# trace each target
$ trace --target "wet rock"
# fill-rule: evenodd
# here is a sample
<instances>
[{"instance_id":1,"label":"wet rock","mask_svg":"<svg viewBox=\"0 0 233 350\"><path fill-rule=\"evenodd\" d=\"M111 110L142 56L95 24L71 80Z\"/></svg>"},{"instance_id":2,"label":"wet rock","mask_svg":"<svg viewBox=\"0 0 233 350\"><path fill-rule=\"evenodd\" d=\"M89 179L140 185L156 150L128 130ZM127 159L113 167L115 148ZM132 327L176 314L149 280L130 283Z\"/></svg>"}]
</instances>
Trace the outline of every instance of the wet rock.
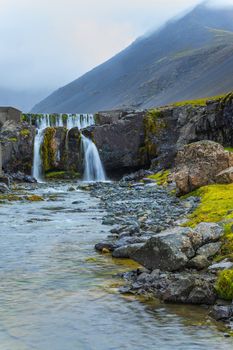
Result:
<instances>
[{"instance_id":1,"label":"wet rock","mask_svg":"<svg viewBox=\"0 0 233 350\"><path fill-rule=\"evenodd\" d=\"M102 243L97 243L95 246L95 248L96 250L101 252L105 249L110 250L108 251L112 251L116 248L114 244L110 242L100 242Z\"/></svg>"},{"instance_id":2,"label":"wet rock","mask_svg":"<svg viewBox=\"0 0 233 350\"><path fill-rule=\"evenodd\" d=\"M0 175L0 183L5 183L9 188L10 184L10 180L9 176L5 175Z\"/></svg>"},{"instance_id":3,"label":"wet rock","mask_svg":"<svg viewBox=\"0 0 233 350\"><path fill-rule=\"evenodd\" d=\"M141 248L143 244L141 243L135 243L137 244L132 244L127 246L123 246L115 249L112 254L113 257L116 258L131 258L136 251L140 248Z\"/></svg>"},{"instance_id":4,"label":"wet rock","mask_svg":"<svg viewBox=\"0 0 233 350\"><path fill-rule=\"evenodd\" d=\"M211 317L218 321L221 320L227 320L232 317L233 317L233 305L213 305L215 306L211 309L210 314Z\"/></svg>"},{"instance_id":5,"label":"wet rock","mask_svg":"<svg viewBox=\"0 0 233 350\"><path fill-rule=\"evenodd\" d=\"M8 186L4 183L0 183L0 193L7 193L9 190Z\"/></svg>"}]
</instances>

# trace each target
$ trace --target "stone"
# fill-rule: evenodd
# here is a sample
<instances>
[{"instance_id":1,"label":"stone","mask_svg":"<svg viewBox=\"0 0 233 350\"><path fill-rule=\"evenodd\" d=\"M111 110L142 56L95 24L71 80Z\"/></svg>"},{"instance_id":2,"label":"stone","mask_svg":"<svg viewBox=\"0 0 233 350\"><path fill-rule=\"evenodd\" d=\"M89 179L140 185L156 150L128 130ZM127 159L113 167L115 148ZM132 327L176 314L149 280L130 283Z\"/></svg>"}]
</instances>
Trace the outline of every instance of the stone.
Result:
<instances>
[{"instance_id":1,"label":"stone","mask_svg":"<svg viewBox=\"0 0 233 350\"><path fill-rule=\"evenodd\" d=\"M226 320L232 317L233 315L233 305L214 305L210 312L210 316L216 320L218 321L221 320Z\"/></svg>"},{"instance_id":2,"label":"stone","mask_svg":"<svg viewBox=\"0 0 233 350\"><path fill-rule=\"evenodd\" d=\"M198 224L195 229L195 231L197 234L201 234L202 238L202 245L212 242L216 242L217 241L223 236L224 232L223 228L219 225L215 223L207 223L203 222L203 223Z\"/></svg>"},{"instance_id":3,"label":"stone","mask_svg":"<svg viewBox=\"0 0 233 350\"><path fill-rule=\"evenodd\" d=\"M4 183L0 183L0 193L7 193L9 190L8 186Z\"/></svg>"},{"instance_id":4,"label":"stone","mask_svg":"<svg viewBox=\"0 0 233 350\"><path fill-rule=\"evenodd\" d=\"M5 183L9 188L10 184L10 180L9 176L5 175L0 175L0 183Z\"/></svg>"},{"instance_id":5,"label":"stone","mask_svg":"<svg viewBox=\"0 0 233 350\"><path fill-rule=\"evenodd\" d=\"M149 239L145 245L144 245L134 253L132 254L132 258L150 270L159 269L167 271L176 271L185 267L189 259L195 256L195 252L192 245L191 241L187 235L193 230L189 228L175 227L174 229L168 230Z\"/></svg>"},{"instance_id":6,"label":"stone","mask_svg":"<svg viewBox=\"0 0 233 350\"><path fill-rule=\"evenodd\" d=\"M224 177L223 171L226 171L233 163L233 159L231 153L224 150L223 146L213 141L200 141L184 146L185 147L178 152L175 162L176 166L173 176L178 190L178 195L184 195L198 188L212 183L216 183L221 178L220 174ZM231 172L229 169L228 174L229 181L227 183L231 182L230 177Z\"/></svg>"},{"instance_id":7,"label":"stone","mask_svg":"<svg viewBox=\"0 0 233 350\"><path fill-rule=\"evenodd\" d=\"M217 243L212 243L206 244L201 247L197 250L197 253L198 255L206 257L207 259L212 257L217 254L217 253L220 249L222 244L221 242L215 242Z\"/></svg>"},{"instance_id":8,"label":"stone","mask_svg":"<svg viewBox=\"0 0 233 350\"><path fill-rule=\"evenodd\" d=\"M216 271L228 269L232 269L233 268L233 264L232 262L227 260L228 259L224 259L224 260L218 263L215 263L208 267L208 270L215 272Z\"/></svg>"},{"instance_id":9,"label":"stone","mask_svg":"<svg viewBox=\"0 0 233 350\"><path fill-rule=\"evenodd\" d=\"M105 249L110 250L108 251L113 251L115 249L115 245L113 243L109 242L102 242L97 244L96 243L95 248L96 250L101 252Z\"/></svg>"},{"instance_id":10,"label":"stone","mask_svg":"<svg viewBox=\"0 0 233 350\"><path fill-rule=\"evenodd\" d=\"M200 255L198 255L196 256L189 261L187 265L188 267L193 268L199 270L205 269L205 268L209 266L210 262L208 260L206 256Z\"/></svg>"},{"instance_id":11,"label":"stone","mask_svg":"<svg viewBox=\"0 0 233 350\"><path fill-rule=\"evenodd\" d=\"M137 244L132 244L127 246L123 246L115 249L112 254L113 257L116 258L131 258L131 257L138 249L142 247L143 244L141 243L135 243Z\"/></svg>"}]
</instances>

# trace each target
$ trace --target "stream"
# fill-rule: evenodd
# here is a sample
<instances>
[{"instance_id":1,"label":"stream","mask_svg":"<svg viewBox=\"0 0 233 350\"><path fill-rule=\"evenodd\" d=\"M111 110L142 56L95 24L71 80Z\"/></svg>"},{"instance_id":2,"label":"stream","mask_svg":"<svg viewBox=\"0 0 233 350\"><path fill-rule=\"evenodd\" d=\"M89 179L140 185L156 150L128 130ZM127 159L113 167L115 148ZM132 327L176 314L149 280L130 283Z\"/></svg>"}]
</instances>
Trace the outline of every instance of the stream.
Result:
<instances>
[{"instance_id":1,"label":"stream","mask_svg":"<svg viewBox=\"0 0 233 350\"><path fill-rule=\"evenodd\" d=\"M167 305L157 302L145 302L132 296L123 296L118 293L118 287L122 282L116 274L133 268L120 260L114 260L108 256L98 254L93 248L96 243L108 235L109 227L101 224L102 218L106 213L99 207L99 200L92 197L85 190L67 191L71 184L41 185L37 188L26 190L33 194L42 195L45 200L38 202L20 201L0 204L0 350L126 350L158 349L162 350L173 349L183 350L206 349L233 349L233 339L224 337L224 327L208 320L208 311L200 307Z\"/></svg>"}]
</instances>

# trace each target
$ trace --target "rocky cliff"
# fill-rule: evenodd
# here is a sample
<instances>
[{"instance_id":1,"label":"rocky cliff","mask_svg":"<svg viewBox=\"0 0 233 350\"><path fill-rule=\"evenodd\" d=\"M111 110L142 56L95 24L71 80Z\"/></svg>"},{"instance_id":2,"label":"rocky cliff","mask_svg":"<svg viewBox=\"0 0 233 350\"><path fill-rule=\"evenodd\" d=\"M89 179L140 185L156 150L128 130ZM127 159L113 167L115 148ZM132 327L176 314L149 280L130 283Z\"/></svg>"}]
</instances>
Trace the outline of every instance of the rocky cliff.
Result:
<instances>
[{"instance_id":1,"label":"rocky cliff","mask_svg":"<svg viewBox=\"0 0 233 350\"><path fill-rule=\"evenodd\" d=\"M96 125L83 130L83 133L93 139L99 150L100 155L107 172L111 176L127 173L143 168L155 171L165 168L171 168L174 164L175 157L178 151L182 149L184 145L203 140L209 140L217 142L226 147L233 147L233 94L229 94L221 98L208 100L189 101L155 109L139 111L133 110L119 110L107 112L100 112L95 115ZM80 139L80 133L78 129L72 129L68 132L65 128L50 128L45 131L44 143L42 147L42 155L46 171L71 171L82 172L82 164L83 160ZM7 171L21 170L27 173L31 172L33 153L33 142L36 129L25 122L18 124L6 121L0 132L3 149L3 168Z\"/></svg>"}]
</instances>

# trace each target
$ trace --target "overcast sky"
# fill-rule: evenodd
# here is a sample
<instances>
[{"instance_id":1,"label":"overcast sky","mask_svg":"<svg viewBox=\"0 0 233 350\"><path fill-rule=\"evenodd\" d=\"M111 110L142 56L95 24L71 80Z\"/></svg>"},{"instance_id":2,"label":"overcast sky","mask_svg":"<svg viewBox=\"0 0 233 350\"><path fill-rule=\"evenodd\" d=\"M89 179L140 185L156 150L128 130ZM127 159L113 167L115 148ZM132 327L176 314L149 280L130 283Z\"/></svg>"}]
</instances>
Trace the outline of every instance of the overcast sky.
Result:
<instances>
[{"instance_id":1,"label":"overcast sky","mask_svg":"<svg viewBox=\"0 0 233 350\"><path fill-rule=\"evenodd\" d=\"M0 105L13 104L26 110L55 89L75 79L90 69L106 60L127 46L139 36L151 29L156 28L172 17L186 11L200 2L200 0L173 0L169 1L163 0L0 0ZM233 5L233 0L222 0L217 3L228 3Z\"/></svg>"}]
</instances>

